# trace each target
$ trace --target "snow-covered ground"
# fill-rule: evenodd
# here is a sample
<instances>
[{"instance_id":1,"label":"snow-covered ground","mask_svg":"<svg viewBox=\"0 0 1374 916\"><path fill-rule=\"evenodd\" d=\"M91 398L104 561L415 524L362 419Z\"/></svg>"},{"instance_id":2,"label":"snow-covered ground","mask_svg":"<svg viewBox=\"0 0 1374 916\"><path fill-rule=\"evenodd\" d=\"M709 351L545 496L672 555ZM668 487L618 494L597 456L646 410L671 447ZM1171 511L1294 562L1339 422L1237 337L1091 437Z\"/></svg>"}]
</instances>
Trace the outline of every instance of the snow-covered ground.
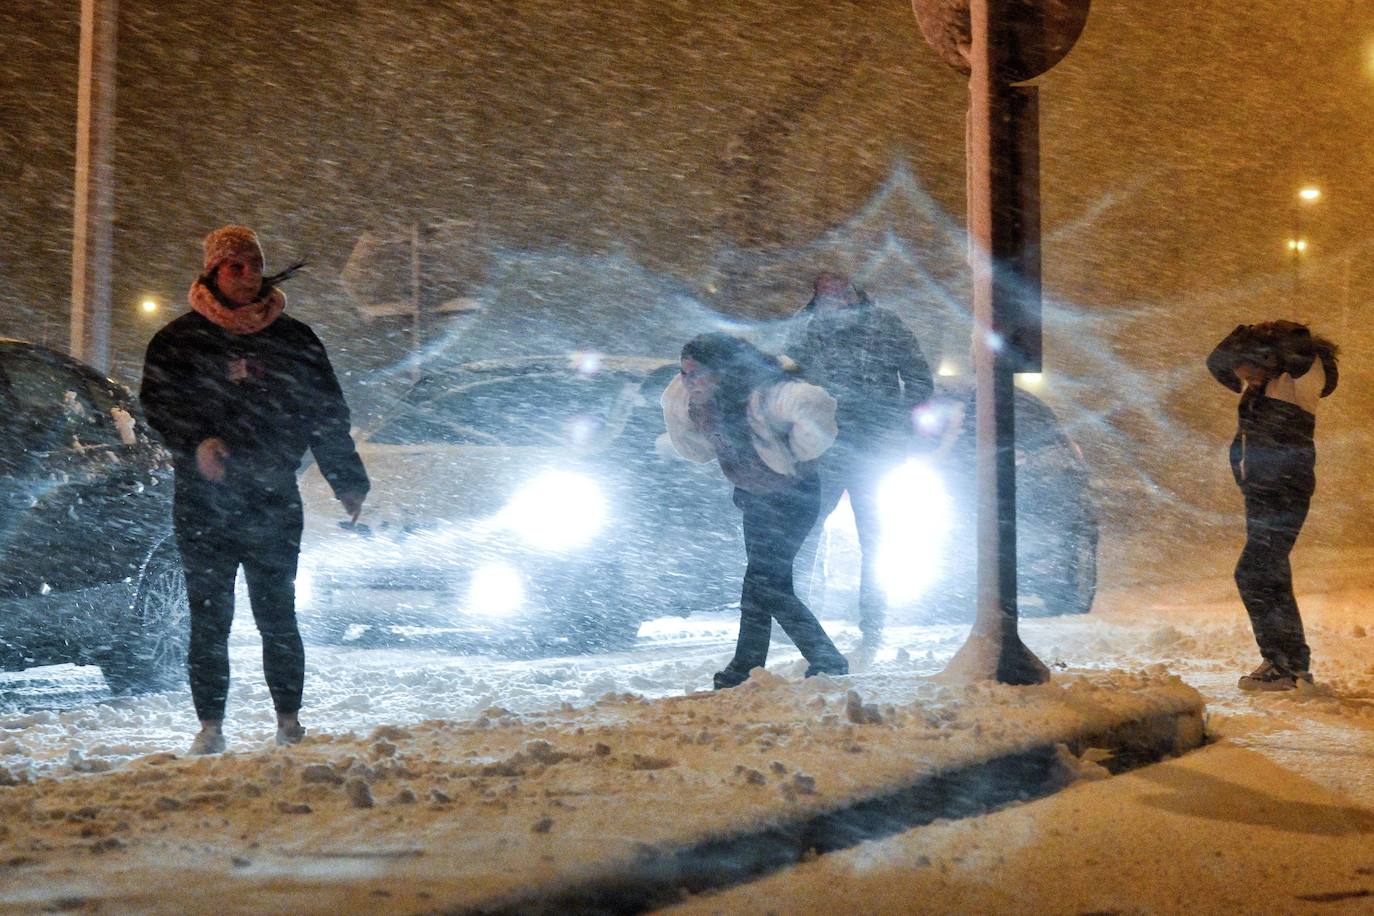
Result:
<instances>
[{"instance_id":1,"label":"snow-covered ground","mask_svg":"<svg viewBox=\"0 0 1374 916\"><path fill-rule=\"evenodd\" d=\"M179 694L124 700L101 699L98 682L71 670L48 682L29 674L0 716L0 781L58 778L0 791L15 826L0 829L0 863L28 888L10 903L48 906L58 891L83 896L83 867L70 855L117 852L101 872L127 888L138 882L119 861L204 862L237 847L233 868L272 882L271 869L360 877L418 852L394 842L413 833L418 847L456 811L474 824L501 811L538 812L526 829L558 838L559 811L576 809L611 784L680 799L684 788L655 787L655 779L688 781L712 751L748 757L743 770L699 785L737 802L757 783L793 802L816 787L823 793L849 779L855 759L876 772L903 753L879 753L892 736L947 754L1012 738L1003 718L1028 715L1044 725L1063 718L1035 711L1055 695L1010 689L951 693L927 680L962 643L964 627L898 627L868 672L853 680L886 728L855 737L851 727L866 720L841 683L768 681L732 696L646 705L636 698L675 697L704 688L731 651L733 621L719 617L652 621L632 652L530 662L400 650L310 649L308 722L319 735L295 751L243 754L169 767L194 728L188 698ZM895 840L827 857L797 873L820 884L844 879L856 860L878 885L874 910L978 911L988 901L1018 899L1004 881L1031 870L1053 871L1072 842L1033 843L1044 811L1083 811L1064 828L1118 847L1112 856L1076 850L1079 870L1125 874L1116 861L1154 855L1187 875L1162 840L1135 849L1115 830L1121 823L1151 823L1199 855L1219 843L1255 868L1270 854L1321 845L1309 897L1279 911L1358 904L1374 864L1364 852L1374 813L1374 639L1369 638L1374 552L1308 553L1296 559L1318 685L1294 694L1253 696L1237 692L1234 680L1257 661L1245 617L1225 577L1181 581L1171 588L1107 593L1088 617L1023 622L1025 641L1058 671L1060 695L1096 698L1168 691L1168 670L1204 693L1217 745L1167 767L1193 768L1186 807L1159 805L1146 775L1103 781L984 818L928 828ZM252 640L243 638L234 649L236 680L230 711L232 750L262 751L270 734L270 714ZM1126 885L1085 877L1056 908L1053 881L1038 886L1040 910L1081 911L1093 888L1116 887L1118 911L1136 912ZM986 892L913 905L902 889L915 868L918 879L988 885ZM280 855L316 833L351 850L340 858L314 851L294 864ZM600 827L608 841L648 830L608 807ZM518 837L472 833L473 854L512 842L512 856L529 844L523 828ZM1209 910L1184 887L1144 910ZM795 652L778 646L770 670L789 679L802 672ZM743 887L722 910L777 909ZM773 723L794 730L787 754L771 750ZM378 815L347 814L353 793L378 805ZM691 812L691 818L720 827L719 810ZM856 638L851 629L831 623L843 648ZM1293 870L1285 866L1256 887L1271 888ZM1022 837L1014 844L988 825L1002 823ZM1098 683L1081 681L1083 669L1106 669ZM1250 860L1245 826L1261 829ZM720 722L688 727L695 715ZM420 806L403 808L408 787Z\"/></svg>"},{"instance_id":2,"label":"snow-covered ground","mask_svg":"<svg viewBox=\"0 0 1374 916\"><path fill-rule=\"evenodd\" d=\"M1092 615L1021 622L1025 641L1051 666L1139 670L1160 663L1208 693L1214 731L1250 728L1256 718L1274 727L1285 710L1298 709L1361 722L1374 714L1374 551L1373 553L1299 555L1296 562L1318 685L1295 698L1268 697L1261 709L1232 689L1236 678L1258 662L1248 624L1229 578L1183 581L1175 588L1104 593ZM736 619L720 613L649 621L632 651L532 660L460 655L429 649L358 649L317 645L307 647L306 723L317 731L338 734L437 719L470 720L492 705L524 713L591 702L609 692L632 692L651 699L703 689L731 655ZM54 775L105 769L148 753L181 752L196 728L188 691L125 699L110 698L95 669L67 667L0 676L0 765L11 772ZM238 617L232 651L233 678L228 728L233 748L263 748L274 730L270 699L262 679L259 644L245 607ZM957 626L893 626L870 672L905 677L936 673L964 640L968 628ZM769 670L796 677L804 667L791 644L774 642ZM858 630L843 621L824 621L842 649L857 644Z\"/></svg>"},{"instance_id":3,"label":"snow-covered ground","mask_svg":"<svg viewBox=\"0 0 1374 916\"><path fill-rule=\"evenodd\" d=\"M1316 688L1288 694L1245 694L1234 689L1235 676L1252 663L1253 647L1231 584L1222 578L1182 583L1172 589L1109 595L1093 621L1058 621L1026 628L1035 648L1069 657L1088 650L1109 665L1157 659L1199 688L1207 698L1212 744L1194 753L1111 779L1088 777L1052 796L979 817L935 823L883 841L868 842L723 893L696 897L671 910L676 914L977 913L1374 914L1374 637L1374 565L1369 552L1300 553L1295 564L1317 679Z\"/></svg>"}]
</instances>

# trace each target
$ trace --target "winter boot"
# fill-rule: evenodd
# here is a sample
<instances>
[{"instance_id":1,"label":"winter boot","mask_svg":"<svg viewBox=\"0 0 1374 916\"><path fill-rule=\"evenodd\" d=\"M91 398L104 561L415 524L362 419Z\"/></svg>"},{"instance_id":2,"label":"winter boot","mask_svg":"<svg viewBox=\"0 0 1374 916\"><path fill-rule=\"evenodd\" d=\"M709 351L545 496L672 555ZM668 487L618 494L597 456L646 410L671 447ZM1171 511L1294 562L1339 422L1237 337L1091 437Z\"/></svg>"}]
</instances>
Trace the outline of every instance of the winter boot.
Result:
<instances>
[{"instance_id":1,"label":"winter boot","mask_svg":"<svg viewBox=\"0 0 1374 916\"><path fill-rule=\"evenodd\" d=\"M279 727L276 732L275 741L276 745L280 747L292 746L300 743L306 734L306 728L298 724L285 727Z\"/></svg>"},{"instance_id":2,"label":"winter boot","mask_svg":"<svg viewBox=\"0 0 1374 916\"><path fill-rule=\"evenodd\" d=\"M195 737L188 751L188 755L197 756L222 754L227 747L226 738L221 731L202 729Z\"/></svg>"},{"instance_id":3,"label":"winter boot","mask_svg":"<svg viewBox=\"0 0 1374 916\"><path fill-rule=\"evenodd\" d=\"M819 675L838 676L844 676L850 674L848 661L840 655L837 661L824 664L810 664L805 672L804 677L809 678Z\"/></svg>"},{"instance_id":4,"label":"winter boot","mask_svg":"<svg viewBox=\"0 0 1374 916\"><path fill-rule=\"evenodd\" d=\"M1310 683L1312 679L1310 674L1296 675L1277 666L1269 660L1265 660L1251 673L1240 678L1238 684L1239 689L1246 691L1285 691L1295 689L1298 677Z\"/></svg>"},{"instance_id":5,"label":"winter boot","mask_svg":"<svg viewBox=\"0 0 1374 916\"><path fill-rule=\"evenodd\" d=\"M713 689L720 690L736 687L748 680L749 674L728 666L713 676Z\"/></svg>"}]
</instances>

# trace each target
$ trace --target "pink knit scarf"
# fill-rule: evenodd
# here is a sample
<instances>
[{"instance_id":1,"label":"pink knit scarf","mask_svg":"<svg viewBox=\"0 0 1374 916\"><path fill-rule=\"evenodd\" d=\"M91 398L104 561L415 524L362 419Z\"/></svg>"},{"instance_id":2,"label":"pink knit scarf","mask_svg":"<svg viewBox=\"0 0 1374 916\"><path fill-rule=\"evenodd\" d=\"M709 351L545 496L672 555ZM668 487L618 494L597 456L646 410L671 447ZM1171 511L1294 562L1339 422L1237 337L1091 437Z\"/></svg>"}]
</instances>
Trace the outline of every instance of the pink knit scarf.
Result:
<instances>
[{"instance_id":1,"label":"pink knit scarf","mask_svg":"<svg viewBox=\"0 0 1374 916\"><path fill-rule=\"evenodd\" d=\"M252 334L264 329L274 322L283 312L286 302L284 294L279 288L272 287L267 295L249 304L236 309L229 309L222 305L205 285L197 280L189 291L188 300L192 309L213 323L236 335Z\"/></svg>"}]
</instances>

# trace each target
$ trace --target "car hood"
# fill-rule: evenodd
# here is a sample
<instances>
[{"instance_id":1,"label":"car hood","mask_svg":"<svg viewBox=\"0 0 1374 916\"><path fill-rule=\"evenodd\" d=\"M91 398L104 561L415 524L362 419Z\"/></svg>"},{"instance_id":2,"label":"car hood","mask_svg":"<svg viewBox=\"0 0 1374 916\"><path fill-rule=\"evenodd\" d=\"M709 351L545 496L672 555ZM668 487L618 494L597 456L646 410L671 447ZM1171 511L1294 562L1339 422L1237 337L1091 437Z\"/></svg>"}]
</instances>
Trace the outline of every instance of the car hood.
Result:
<instances>
[{"instance_id":1,"label":"car hood","mask_svg":"<svg viewBox=\"0 0 1374 916\"><path fill-rule=\"evenodd\" d=\"M340 525L347 518L329 486L314 463L302 476L300 483L306 518L302 549L312 551L328 547L333 542L354 542L361 531L375 540L399 542L417 538L428 539L442 532L448 540L464 534L474 537L503 508L522 485L550 470L574 470L577 464L563 448L422 445L418 446L385 446L360 443L358 450L372 483L357 532Z\"/></svg>"}]
</instances>

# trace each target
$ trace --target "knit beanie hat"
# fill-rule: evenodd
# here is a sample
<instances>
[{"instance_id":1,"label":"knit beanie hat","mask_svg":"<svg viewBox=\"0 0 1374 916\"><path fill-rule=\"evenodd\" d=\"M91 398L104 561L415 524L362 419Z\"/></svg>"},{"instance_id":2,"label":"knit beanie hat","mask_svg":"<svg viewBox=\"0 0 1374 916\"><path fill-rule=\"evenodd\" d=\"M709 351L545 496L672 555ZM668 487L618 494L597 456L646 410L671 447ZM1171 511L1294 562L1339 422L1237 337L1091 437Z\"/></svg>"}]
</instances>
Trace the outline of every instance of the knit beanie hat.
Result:
<instances>
[{"instance_id":1,"label":"knit beanie hat","mask_svg":"<svg viewBox=\"0 0 1374 916\"><path fill-rule=\"evenodd\" d=\"M236 257L255 265L260 272L264 267L264 255L257 236L252 230L244 226L230 224L215 230L206 236L203 243L204 254L203 269L208 273L224 260Z\"/></svg>"}]
</instances>

